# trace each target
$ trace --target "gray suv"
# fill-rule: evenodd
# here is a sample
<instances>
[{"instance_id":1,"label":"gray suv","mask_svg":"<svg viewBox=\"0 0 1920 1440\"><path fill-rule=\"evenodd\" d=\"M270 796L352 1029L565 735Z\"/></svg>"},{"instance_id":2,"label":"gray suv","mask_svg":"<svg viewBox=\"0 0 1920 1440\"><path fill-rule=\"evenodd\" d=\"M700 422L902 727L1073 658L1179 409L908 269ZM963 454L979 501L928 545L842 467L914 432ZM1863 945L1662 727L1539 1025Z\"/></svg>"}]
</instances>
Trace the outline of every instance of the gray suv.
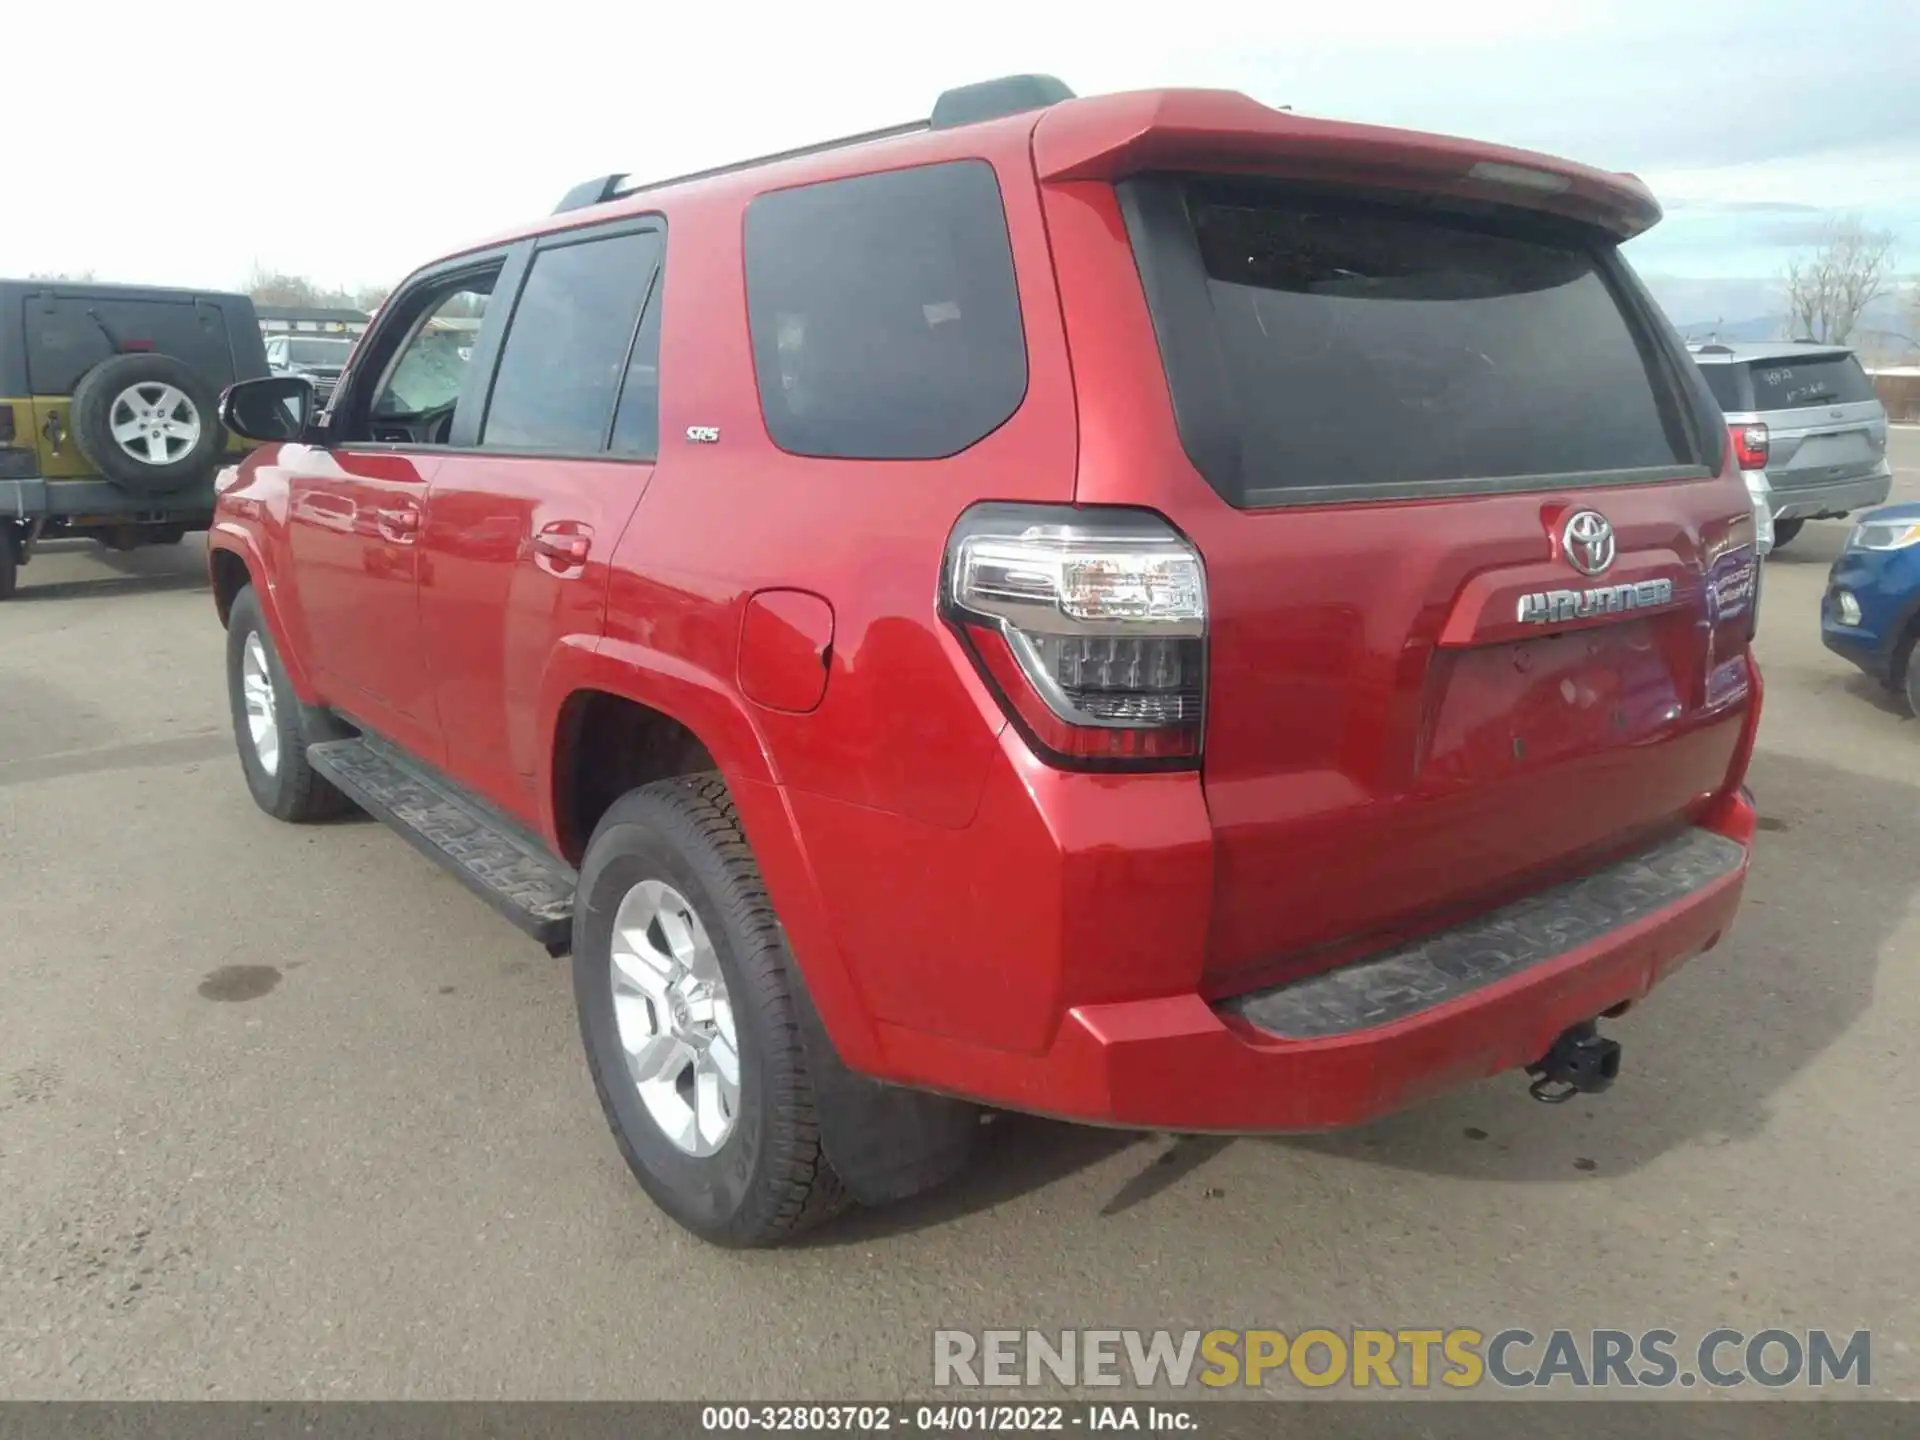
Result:
<instances>
[{"instance_id":1,"label":"gray suv","mask_svg":"<svg viewBox=\"0 0 1920 1440\"><path fill-rule=\"evenodd\" d=\"M1891 484L1885 411L1854 353L1844 347L1803 342L1771 342L1744 344L1695 343L1688 347L1725 415L1743 471L1763 475L1771 498L1775 548L1791 541L1808 518L1838 518L1886 502Z\"/></svg>"}]
</instances>

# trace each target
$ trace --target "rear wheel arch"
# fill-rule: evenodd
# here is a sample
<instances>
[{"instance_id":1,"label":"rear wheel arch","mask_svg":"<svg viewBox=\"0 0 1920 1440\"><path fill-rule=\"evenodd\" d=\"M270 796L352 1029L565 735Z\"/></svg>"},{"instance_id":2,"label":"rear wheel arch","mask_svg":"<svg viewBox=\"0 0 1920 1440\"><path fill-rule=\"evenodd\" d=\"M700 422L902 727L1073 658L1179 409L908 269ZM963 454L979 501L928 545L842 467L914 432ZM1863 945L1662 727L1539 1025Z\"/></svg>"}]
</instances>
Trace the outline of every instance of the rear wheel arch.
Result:
<instances>
[{"instance_id":1,"label":"rear wheel arch","mask_svg":"<svg viewBox=\"0 0 1920 1440\"><path fill-rule=\"evenodd\" d=\"M607 828L667 796L690 796L723 826L735 864L751 874L753 888L765 909L761 922L779 946L762 978L779 984L792 1053L805 1056L808 1143L819 1142L825 1185L813 1195L822 1216L838 1207L842 1193L869 1205L898 1200L942 1183L965 1166L978 1130L978 1111L971 1103L881 1082L849 1067L880 1059L864 1003L854 997L845 968L816 920L795 914L790 904L802 898L788 889L786 910L774 903L765 869L793 840L758 849L749 837L740 804L762 812L761 839L771 842L763 806L773 788L743 778L738 793L717 770L712 754L693 732L667 713L608 691L575 691L564 706L555 742L571 741L573 762L555 767L555 821L563 846L570 850L578 833L583 897L588 896ZM596 1057L595 1084L633 1170L669 1211L711 1239L718 1237L686 1216L635 1151ZM591 799L598 784L615 797L602 810L566 815L559 777L571 771L589 780L579 794ZM585 939L581 910L576 911L574 952L576 993L586 995L600 950ZM596 1056L592 1017L583 1002L580 1025L591 1056ZM810 942L811 971L792 950L796 928ZM784 1221L750 1243L763 1243L788 1229ZM603 744L623 759L602 767ZM838 1023L822 1013L823 999Z\"/></svg>"},{"instance_id":2,"label":"rear wheel arch","mask_svg":"<svg viewBox=\"0 0 1920 1440\"><path fill-rule=\"evenodd\" d=\"M578 865L602 816L625 794L658 781L720 770L715 754L692 728L662 709L615 691L582 687L566 695L555 720L550 779L554 835L563 858Z\"/></svg>"}]
</instances>

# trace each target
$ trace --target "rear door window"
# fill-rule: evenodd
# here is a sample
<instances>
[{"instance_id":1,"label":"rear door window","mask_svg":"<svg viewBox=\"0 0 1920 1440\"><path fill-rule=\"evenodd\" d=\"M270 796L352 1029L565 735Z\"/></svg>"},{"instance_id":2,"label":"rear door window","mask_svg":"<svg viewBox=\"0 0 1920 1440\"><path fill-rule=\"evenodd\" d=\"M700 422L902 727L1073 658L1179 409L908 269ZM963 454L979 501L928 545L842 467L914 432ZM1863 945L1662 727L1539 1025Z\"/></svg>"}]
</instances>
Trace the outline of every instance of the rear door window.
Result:
<instances>
[{"instance_id":1,"label":"rear door window","mask_svg":"<svg viewBox=\"0 0 1920 1440\"><path fill-rule=\"evenodd\" d=\"M481 437L484 448L595 454L604 451L644 302L658 266L663 243L657 230L641 230L566 244L537 252L508 325Z\"/></svg>"},{"instance_id":2,"label":"rear door window","mask_svg":"<svg viewBox=\"0 0 1920 1440\"><path fill-rule=\"evenodd\" d=\"M117 353L148 352L170 355L184 362L215 389L223 388L235 379L234 362L220 305L188 296L172 299L123 298L115 296L70 296L47 291L26 300L27 344L30 381L37 395L70 395L85 372Z\"/></svg>"},{"instance_id":3,"label":"rear door window","mask_svg":"<svg viewBox=\"0 0 1920 1440\"><path fill-rule=\"evenodd\" d=\"M1209 181L1192 181L1168 204L1129 203L1129 217L1188 450L1228 500L1243 505L1524 488L1562 477L1629 477L1699 465L1683 388L1622 300L1599 244L1576 232ZM1197 445L1189 434L1196 416L1214 432ZM1177 246L1199 263L1152 253Z\"/></svg>"},{"instance_id":4,"label":"rear door window","mask_svg":"<svg viewBox=\"0 0 1920 1440\"><path fill-rule=\"evenodd\" d=\"M750 203L745 221L745 262L749 319L762 414L773 442L793 454L868 459L925 459L955 454L992 433L1018 409L1027 386L1027 357L1006 218L994 170L984 161L956 161L815 184L761 195Z\"/></svg>"},{"instance_id":5,"label":"rear door window","mask_svg":"<svg viewBox=\"0 0 1920 1440\"><path fill-rule=\"evenodd\" d=\"M1866 402L1878 398L1858 359L1851 355L1831 355L1801 360L1762 360L1751 363L1755 410L1762 411Z\"/></svg>"}]
</instances>

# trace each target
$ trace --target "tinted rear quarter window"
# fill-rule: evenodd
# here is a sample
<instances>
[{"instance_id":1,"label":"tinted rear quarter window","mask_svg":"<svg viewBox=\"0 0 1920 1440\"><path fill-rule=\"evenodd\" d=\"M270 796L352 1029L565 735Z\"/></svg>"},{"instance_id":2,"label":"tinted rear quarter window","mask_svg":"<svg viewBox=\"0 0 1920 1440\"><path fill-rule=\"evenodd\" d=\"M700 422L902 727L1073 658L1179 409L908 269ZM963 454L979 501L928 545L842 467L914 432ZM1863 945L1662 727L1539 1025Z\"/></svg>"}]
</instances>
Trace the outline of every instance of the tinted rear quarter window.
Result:
<instances>
[{"instance_id":1,"label":"tinted rear quarter window","mask_svg":"<svg viewBox=\"0 0 1920 1440\"><path fill-rule=\"evenodd\" d=\"M1166 265L1149 252L1141 266L1189 451L1230 502L1242 504L1517 488L1542 478L1665 471L1698 464L1680 390L1650 335L1617 291L1598 240L1525 222L1461 217L1263 187L1188 180L1176 202L1127 206L1136 251L1191 246L1199 263ZM1200 445L1188 434L1194 413L1217 434ZM1207 384L1225 391L1225 401L1193 394Z\"/></svg>"},{"instance_id":2,"label":"tinted rear quarter window","mask_svg":"<svg viewBox=\"0 0 1920 1440\"><path fill-rule=\"evenodd\" d=\"M992 433L1016 411L1026 391L1027 358L1006 218L995 174L986 162L961 160L764 193L749 204L744 225L747 296L757 382L765 424L776 446L799 455L876 459L923 459L953 455Z\"/></svg>"},{"instance_id":3,"label":"tinted rear quarter window","mask_svg":"<svg viewBox=\"0 0 1920 1440\"><path fill-rule=\"evenodd\" d=\"M644 302L658 266L662 245L659 233L649 230L591 239L540 251L534 259L507 328L480 441L487 448L592 453L604 450Z\"/></svg>"},{"instance_id":4,"label":"tinted rear quarter window","mask_svg":"<svg viewBox=\"0 0 1920 1440\"><path fill-rule=\"evenodd\" d=\"M1750 365L1756 410L1779 410L1824 405L1847 404L1876 400L1876 392L1857 359L1849 354L1796 360L1758 360Z\"/></svg>"}]
</instances>

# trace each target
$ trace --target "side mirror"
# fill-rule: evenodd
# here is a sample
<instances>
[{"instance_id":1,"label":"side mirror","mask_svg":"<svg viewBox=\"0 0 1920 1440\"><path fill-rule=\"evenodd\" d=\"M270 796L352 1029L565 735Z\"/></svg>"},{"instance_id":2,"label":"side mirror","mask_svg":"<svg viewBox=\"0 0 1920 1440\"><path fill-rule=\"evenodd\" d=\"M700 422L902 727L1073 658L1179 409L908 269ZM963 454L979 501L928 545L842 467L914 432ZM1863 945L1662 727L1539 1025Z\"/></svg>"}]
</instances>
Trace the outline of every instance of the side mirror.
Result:
<instances>
[{"instance_id":1,"label":"side mirror","mask_svg":"<svg viewBox=\"0 0 1920 1440\"><path fill-rule=\"evenodd\" d=\"M237 435L256 441L297 441L302 437L317 409L314 383L306 376L271 376L237 382L224 392L218 413L223 424Z\"/></svg>"}]
</instances>

